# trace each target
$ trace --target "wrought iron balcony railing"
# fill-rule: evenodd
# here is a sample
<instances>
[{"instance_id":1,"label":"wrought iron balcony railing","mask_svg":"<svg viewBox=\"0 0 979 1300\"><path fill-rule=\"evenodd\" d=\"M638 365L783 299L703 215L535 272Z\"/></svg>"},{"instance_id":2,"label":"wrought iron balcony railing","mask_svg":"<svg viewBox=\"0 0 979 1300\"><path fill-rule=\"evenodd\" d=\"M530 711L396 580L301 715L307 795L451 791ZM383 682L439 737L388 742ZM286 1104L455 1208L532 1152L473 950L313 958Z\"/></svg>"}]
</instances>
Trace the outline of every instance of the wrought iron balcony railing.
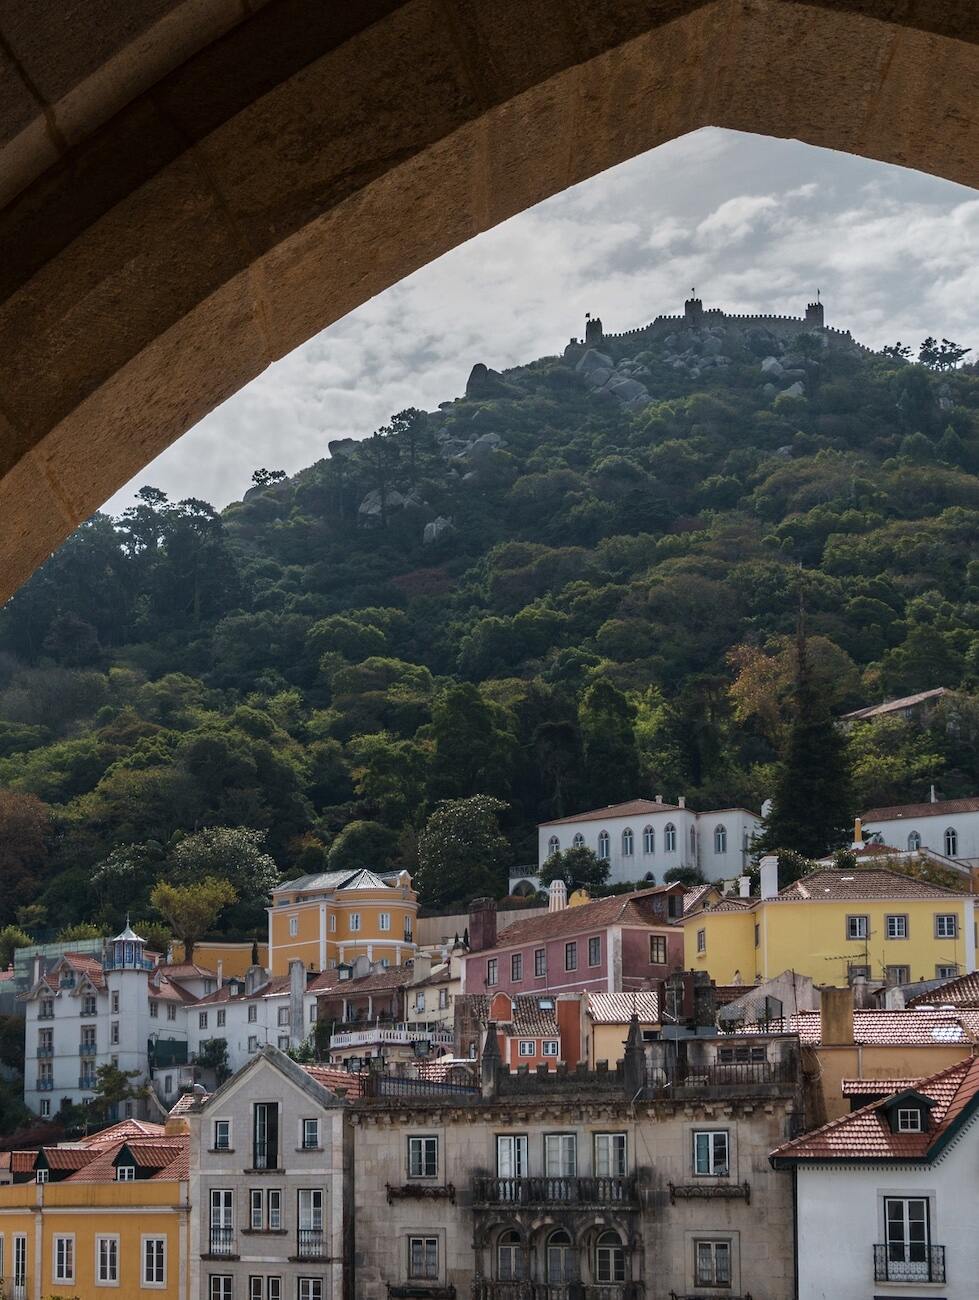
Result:
<instances>
[{"instance_id":1,"label":"wrought iron balcony railing","mask_svg":"<svg viewBox=\"0 0 979 1300\"><path fill-rule=\"evenodd\" d=\"M326 1253L325 1232L321 1229L307 1229L299 1228L297 1232L297 1258L302 1259L316 1259L324 1257Z\"/></svg>"},{"instance_id":2,"label":"wrought iron balcony railing","mask_svg":"<svg viewBox=\"0 0 979 1300\"><path fill-rule=\"evenodd\" d=\"M279 1151L277 1142L270 1142L258 1140L253 1143L253 1163L252 1168L256 1170L273 1170L278 1168Z\"/></svg>"},{"instance_id":3,"label":"wrought iron balcony railing","mask_svg":"<svg viewBox=\"0 0 979 1300\"><path fill-rule=\"evenodd\" d=\"M473 1300L641 1300L645 1293L643 1284L639 1282L608 1284L591 1284L578 1282L558 1284L528 1281L500 1281L485 1279L476 1279L473 1284L472 1294Z\"/></svg>"},{"instance_id":4,"label":"wrought iron balcony railing","mask_svg":"<svg viewBox=\"0 0 979 1300\"><path fill-rule=\"evenodd\" d=\"M892 1243L873 1245L875 1280L880 1282L945 1283L945 1246L919 1244Z\"/></svg>"},{"instance_id":5,"label":"wrought iron balcony railing","mask_svg":"<svg viewBox=\"0 0 979 1300\"><path fill-rule=\"evenodd\" d=\"M635 1178L631 1176L594 1176L590 1177L562 1176L554 1177L546 1176L519 1178L477 1176L473 1180L473 1205L570 1205L625 1206L638 1204Z\"/></svg>"},{"instance_id":6,"label":"wrought iron balcony railing","mask_svg":"<svg viewBox=\"0 0 979 1300\"><path fill-rule=\"evenodd\" d=\"M229 1226L217 1226L211 1225L209 1235L209 1253L213 1256L231 1256L236 1254L235 1245L235 1235L234 1228Z\"/></svg>"},{"instance_id":7,"label":"wrought iron balcony railing","mask_svg":"<svg viewBox=\"0 0 979 1300\"><path fill-rule=\"evenodd\" d=\"M51 1058L54 1054L54 1050L53 1043L39 1043L36 1049L36 1056L39 1058Z\"/></svg>"},{"instance_id":8,"label":"wrought iron balcony railing","mask_svg":"<svg viewBox=\"0 0 979 1300\"><path fill-rule=\"evenodd\" d=\"M54 1084L53 1077L39 1077L36 1081L37 1090L40 1090L44 1091L53 1090Z\"/></svg>"},{"instance_id":9,"label":"wrought iron balcony railing","mask_svg":"<svg viewBox=\"0 0 979 1300\"><path fill-rule=\"evenodd\" d=\"M97 1086L97 1079L95 1075L79 1075L78 1087L81 1089L94 1090Z\"/></svg>"}]
</instances>

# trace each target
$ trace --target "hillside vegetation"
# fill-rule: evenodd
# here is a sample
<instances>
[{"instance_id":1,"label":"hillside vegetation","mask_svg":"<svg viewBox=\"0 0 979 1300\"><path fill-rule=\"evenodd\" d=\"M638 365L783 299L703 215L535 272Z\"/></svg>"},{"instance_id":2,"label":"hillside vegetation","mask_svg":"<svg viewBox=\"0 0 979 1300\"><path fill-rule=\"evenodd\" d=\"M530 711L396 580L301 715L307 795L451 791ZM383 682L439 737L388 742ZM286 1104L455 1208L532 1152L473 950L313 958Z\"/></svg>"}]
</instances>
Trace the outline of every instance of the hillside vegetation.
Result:
<instances>
[{"instance_id":1,"label":"hillside vegetation","mask_svg":"<svg viewBox=\"0 0 979 1300\"><path fill-rule=\"evenodd\" d=\"M219 514L202 501L171 502L151 488L120 519L96 514L0 612L0 921L51 931L81 920L113 922L145 901L154 872L120 881L100 864L129 843L162 862L179 835L210 824L260 828L280 870L416 863L418 835L439 801L479 794L500 799L512 863L534 861L536 821L640 794L686 795L691 806L760 805L772 787L785 735L795 623L804 596L812 669L838 711L939 685L953 690L926 730L898 720L861 727L852 736L856 797L862 805L927 797L930 782L946 797L975 793L979 784L979 375L933 348L923 365L801 336L789 350L757 331L654 348L628 358L613 340L600 366L632 381L618 396L563 358L549 357L499 375L478 367L464 396L431 413L401 412L371 440L334 444L333 453L291 478L260 470L248 495ZM765 354L781 355L779 384Z\"/></svg>"}]
</instances>

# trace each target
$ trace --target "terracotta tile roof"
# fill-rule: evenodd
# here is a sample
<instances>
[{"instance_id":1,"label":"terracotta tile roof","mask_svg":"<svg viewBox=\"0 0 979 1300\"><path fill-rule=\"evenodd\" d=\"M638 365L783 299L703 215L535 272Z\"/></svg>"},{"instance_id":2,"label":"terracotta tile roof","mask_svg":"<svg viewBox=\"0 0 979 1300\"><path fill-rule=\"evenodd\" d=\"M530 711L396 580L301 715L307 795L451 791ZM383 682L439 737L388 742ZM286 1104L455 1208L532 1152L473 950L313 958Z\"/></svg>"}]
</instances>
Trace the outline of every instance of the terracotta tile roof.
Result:
<instances>
[{"instance_id":1,"label":"terracotta tile roof","mask_svg":"<svg viewBox=\"0 0 979 1300\"><path fill-rule=\"evenodd\" d=\"M37 1152L32 1150L30 1151L14 1151L10 1153L11 1157L10 1166L12 1174L22 1174L32 1172L34 1168L37 1156Z\"/></svg>"},{"instance_id":2,"label":"terracotta tile roof","mask_svg":"<svg viewBox=\"0 0 979 1300\"><path fill-rule=\"evenodd\" d=\"M170 964L164 963L157 968L162 974L171 979L209 979L216 980L217 976L215 971L200 966L194 963L176 963Z\"/></svg>"},{"instance_id":3,"label":"terracotta tile roof","mask_svg":"<svg viewBox=\"0 0 979 1300\"><path fill-rule=\"evenodd\" d=\"M175 1002L184 1005L193 1004L198 1001L197 997L167 975L161 975L155 983L151 982L149 988L149 997L163 1001Z\"/></svg>"},{"instance_id":4,"label":"terracotta tile roof","mask_svg":"<svg viewBox=\"0 0 979 1300\"><path fill-rule=\"evenodd\" d=\"M46 1147L42 1148L45 1160L50 1170L80 1170L96 1158L97 1152L90 1148L75 1146L67 1147Z\"/></svg>"},{"instance_id":5,"label":"terracotta tile roof","mask_svg":"<svg viewBox=\"0 0 979 1300\"><path fill-rule=\"evenodd\" d=\"M114 1124L81 1140L81 1144L87 1146L104 1146L132 1138L165 1137L165 1126L151 1122L128 1118Z\"/></svg>"},{"instance_id":6,"label":"terracotta tile roof","mask_svg":"<svg viewBox=\"0 0 979 1300\"><path fill-rule=\"evenodd\" d=\"M353 979L340 979L337 970L321 971L308 986L308 991L313 992L320 996L340 991L353 993L366 992L403 987L409 984L413 973L412 966L402 965Z\"/></svg>"},{"instance_id":7,"label":"terracotta tile roof","mask_svg":"<svg viewBox=\"0 0 979 1300\"><path fill-rule=\"evenodd\" d=\"M302 1067L315 1081L331 1091L335 1091L338 1087L347 1089L346 1095L352 1099L361 1096L361 1082L359 1074L348 1072L341 1068L322 1065L307 1065Z\"/></svg>"},{"instance_id":8,"label":"terracotta tile roof","mask_svg":"<svg viewBox=\"0 0 979 1300\"><path fill-rule=\"evenodd\" d=\"M540 823L540 827L546 827L622 817L639 817L649 814L671 811L677 812L685 810L676 805L645 799L636 799L627 802L591 810L574 815Z\"/></svg>"},{"instance_id":9,"label":"terracotta tile roof","mask_svg":"<svg viewBox=\"0 0 979 1300\"><path fill-rule=\"evenodd\" d=\"M909 1010L854 1009L854 1043L881 1046L927 1046L979 1042L979 1012L927 1010L921 1008ZM798 1034L803 1045L819 1045L822 1039L820 1010L804 1010L771 1024L771 1032Z\"/></svg>"},{"instance_id":10,"label":"terracotta tile roof","mask_svg":"<svg viewBox=\"0 0 979 1300\"><path fill-rule=\"evenodd\" d=\"M435 1060L417 1062L414 1066L415 1077L433 1082L446 1082L457 1073L463 1082L478 1082L479 1063L476 1059L445 1056Z\"/></svg>"},{"instance_id":11,"label":"terracotta tile roof","mask_svg":"<svg viewBox=\"0 0 979 1300\"><path fill-rule=\"evenodd\" d=\"M838 901L852 899L922 899L937 898L962 899L965 895L961 892L925 881L882 867L858 867L846 870L827 868L811 872L779 892L776 899L767 901Z\"/></svg>"},{"instance_id":12,"label":"terracotta tile roof","mask_svg":"<svg viewBox=\"0 0 979 1300\"><path fill-rule=\"evenodd\" d=\"M179 1117L195 1109L197 1105L207 1100L208 1094L201 1095L190 1091L182 1094L168 1112L169 1117Z\"/></svg>"},{"instance_id":13,"label":"terracotta tile roof","mask_svg":"<svg viewBox=\"0 0 979 1300\"><path fill-rule=\"evenodd\" d=\"M910 999L906 1005L910 1007L951 1005L963 1009L979 1010L979 972L973 972L955 978Z\"/></svg>"},{"instance_id":14,"label":"terracotta tile roof","mask_svg":"<svg viewBox=\"0 0 979 1300\"><path fill-rule=\"evenodd\" d=\"M684 895L684 901L683 910L685 915L690 912L699 905L706 895L713 891L717 890L717 886L711 883L707 883L696 887L687 891Z\"/></svg>"},{"instance_id":15,"label":"terracotta tile roof","mask_svg":"<svg viewBox=\"0 0 979 1300\"><path fill-rule=\"evenodd\" d=\"M946 688L940 687L915 694L888 701L875 705L863 707L849 712L842 715L843 720L859 720L871 717L880 716L914 706L929 699L937 699L943 697L946 693Z\"/></svg>"},{"instance_id":16,"label":"terracotta tile roof","mask_svg":"<svg viewBox=\"0 0 979 1300\"><path fill-rule=\"evenodd\" d=\"M541 1009L540 1000L549 996L544 994L519 994L511 997L512 1019L503 1022L497 1021L497 1029L507 1037L557 1037L559 1032L554 1010ZM474 1018L484 1025L488 1023L491 998L484 994L469 994L464 996Z\"/></svg>"},{"instance_id":17,"label":"terracotta tile roof","mask_svg":"<svg viewBox=\"0 0 979 1300\"><path fill-rule=\"evenodd\" d=\"M875 808L868 810L861 815L861 822L872 829L873 821L886 821L916 819L933 816L942 816L979 811L979 796L959 799Z\"/></svg>"},{"instance_id":18,"label":"terracotta tile roof","mask_svg":"<svg viewBox=\"0 0 979 1300\"><path fill-rule=\"evenodd\" d=\"M673 887L659 886L631 894L617 895L514 922L499 934L495 948L468 954L467 960L485 957L488 952L524 945L531 942L561 938L604 929L611 925L633 925L647 927L662 927L672 924L667 918L665 902L663 916L655 915L650 900L657 895L661 897Z\"/></svg>"},{"instance_id":19,"label":"terracotta tile roof","mask_svg":"<svg viewBox=\"0 0 979 1300\"><path fill-rule=\"evenodd\" d=\"M979 1107L979 1058L970 1058L919 1082L914 1090L933 1101L926 1131L919 1133L893 1133L886 1114L889 1098L875 1102L781 1146L772 1153L773 1163L804 1161L869 1160L927 1161L940 1152L959 1120Z\"/></svg>"},{"instance_id":20,"label":"terracotta tile roof","mask_svg":"<svg viewBox=\"0 0 979 1300\"><path fill-rule=\"evenodd\" d=\"M659 1002L657 993L650 991L638 991L634 993L588 993L587 998L588 1012L593 1022L600 1024L628 1024L634 1011L642 1023L659 1023Z\"/></svg>"},{"instance_id":21,"label":"terracotta tile roof","mask_svg":"<svg viewBox=\"0 0 979 1300\"><path fill-rule=\"evenodd\" d=\"M920 1077L892 1078L874 1078L844 1078L841 1082L841 1092L844 1097L867 1095L872 1093L877 1094L889 1095L911 1088L917 1088L920 1082Z\"/></svg>"},{"instance_id":22,"label":"terracotta tile roof","mask_svg":"<svg viewBox=\"0 0 979 1300\"><path fill-rule=\"evenodd\" d=\"M187 1178L189 1173L189 1135L164 1135L161 1139L128 1141L123 1139L108 1143L98 1149L90 1163L69 1176L66 1181L75 1182L112 1183L117 1181L115 1160L127 1146L140 1168L156 1170L149 1180L175 1181Z\"/></svg>"},{"instance_id":23,"label":"terracotta tile roof","mask_svg":"<svg viewBox=\"0 0 979 1300\"><path fill-rule=\"evenodd\" d=\"M9 1171L11 1168L11 1153L8 1151L0 1151L0 1171Z\"/></svg>"}]
</instances>

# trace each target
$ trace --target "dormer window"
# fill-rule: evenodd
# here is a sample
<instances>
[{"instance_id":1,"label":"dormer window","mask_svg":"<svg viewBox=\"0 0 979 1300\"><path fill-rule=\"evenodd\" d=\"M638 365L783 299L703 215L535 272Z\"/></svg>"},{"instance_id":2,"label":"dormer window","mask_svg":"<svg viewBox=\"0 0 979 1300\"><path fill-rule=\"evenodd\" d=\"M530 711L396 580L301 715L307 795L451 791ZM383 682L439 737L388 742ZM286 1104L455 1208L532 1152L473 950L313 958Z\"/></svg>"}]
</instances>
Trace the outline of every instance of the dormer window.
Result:
<instances>
[{"instance_id":1,"label":"dormer window","mask_svg":"<svg viewBox=\"0 0 979 1300\"><path fill-rule=\"evenodd\" d=\"M135 1181L136 1175L135 1165L121 1165L116 1168L116 1181L121 1182Z\"/></svg>"},{"instance_id":2,"label":"dormer window","mask_svg":"<svg viewBox=\"0 0 979 1300\"><path fill-rule=\"evenodd\" d=\"M913 1089L906 1089L883 1103L882 1108L887 1117L891 1131L896 1134L917 1134L927 1132L929 1125L929 1111L935 1103L934 1099Z\"/></svg>"},{"instance_id":3,"label":"dormer window","mask_svg":"<svg viewBox=\"0 0 979 1300\"><path fill-rule=\"evenodd\" d=\"M915 1107L899 1107L897 1111L897 1131L901 1133L919 1133L924 1131L922 1111Z\"/></svg>"}]
</instances>

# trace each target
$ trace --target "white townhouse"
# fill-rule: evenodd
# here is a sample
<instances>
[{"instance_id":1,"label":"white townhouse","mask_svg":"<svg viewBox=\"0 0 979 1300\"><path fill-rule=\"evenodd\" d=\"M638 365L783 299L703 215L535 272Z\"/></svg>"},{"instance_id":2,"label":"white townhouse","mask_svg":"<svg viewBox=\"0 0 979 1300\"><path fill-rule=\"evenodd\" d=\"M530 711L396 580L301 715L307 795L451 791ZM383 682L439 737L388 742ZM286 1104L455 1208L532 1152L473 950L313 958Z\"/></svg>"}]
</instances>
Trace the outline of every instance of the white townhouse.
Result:
<instances>
[{"instance_id":1,"label":"white townhouse","mask_svg":"<svg viewBox=\"0 0 979 1300\"><path fill-rule=\"evenodd\" d=\"M203 1051L207 1055L209 1040L224 1039L229 1070L237 1071L267 1043L284 1050L298 1046L312 1031L316 1016L316 997L306 989L311 979L299 961L290 964L289 975L271 980L263 967L251 967L245 978L220 984L215 973L192 964L168 965L146 953L144 940L128 926L106 945L101 957L66 952L45 969L40 958L31 989L21 996L25 1013L25 1105L42 1119L55 1115L64 1101L78 1103L93 1097L99 1067L111 1064L150 1084L164 1109L175 1103L182 1084L193 1080L192 1061ZM141 1117L157 1109L153 1102L125 1101L118 1118Z\"/></svg>"},{"instance_id":2,"label":"white townhouse","mask_svg":"<svg viewBox=\"0 0 979 1300\"><path fill-rule=\"evenodd\" d=\"M862 813L860 818L864 835L877 835L884 844L904 851L917 852L923 849L969 866L979 866L979 796L952 800L936 800L915 804L874 808Z\"/></svg>"},{"instance_id":3,"label":"white townhouse","mask_svg":"<svg viewBox=\"0 0 979 1300\"><path fill-rule=\"evenodd\" d=\"M733 879L743 874L749 862L752 840L761 829L761 818L744 808L734 807L699 813L687 807L682 795L676 804L666 804L659 795L654 799L638 799L543 823L538 826L538 864L540 868L552 854L577 846L587 846L610 865L610 883L640 882L652 876L661 883L665 871L677 867L698 868L707 880Z\"/></svg>"},{"instance_id":4,"label":"white townhouse","mask_svg":"<svg viewBox=\"0 0 979 1300\"><path fill-rule=\"evenodd\" d=\"M976 1300L979 1263L974 1209L979 1201L979 1059L970 1057L935 1075L877 1101L775 1149L770 1160L775 1168L794 1170L796 1182L796 1237L798 1265L798 1300L924 1300Z\"/></svg>"}]
</instances>

